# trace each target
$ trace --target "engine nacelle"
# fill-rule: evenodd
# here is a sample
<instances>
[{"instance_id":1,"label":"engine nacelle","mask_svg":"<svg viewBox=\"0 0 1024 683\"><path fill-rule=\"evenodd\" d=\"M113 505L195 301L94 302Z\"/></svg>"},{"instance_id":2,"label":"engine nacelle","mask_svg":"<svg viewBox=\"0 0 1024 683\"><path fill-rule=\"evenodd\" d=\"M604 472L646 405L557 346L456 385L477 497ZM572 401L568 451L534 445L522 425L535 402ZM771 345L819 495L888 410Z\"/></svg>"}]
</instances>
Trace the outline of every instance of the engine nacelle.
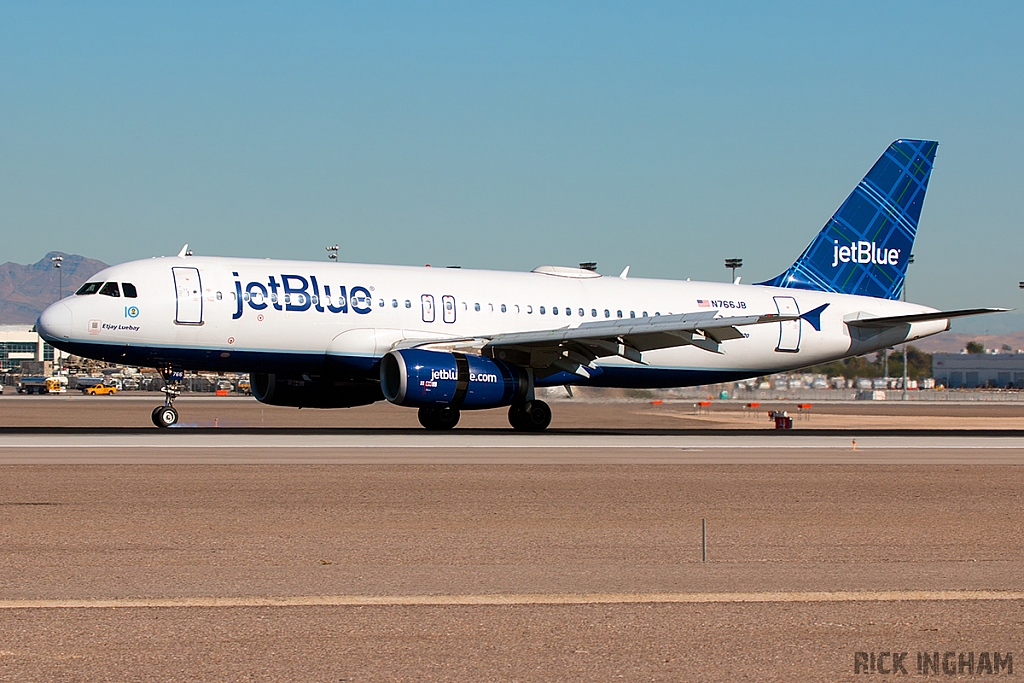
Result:
<instances>
[{"instance_id":1,"label":"engine nacelle","mask_svg":"<svg viewBox=\"0 0 1024 683\"><path fill-rule=\"evenodd\" d=\"M525 399L529 379L523 369L504 362L475 355L429 351L418 348L388 352L381 360L381 388L386 399L401 406L416 407L445 405L460 409L485 409L507 405Z\"/></svg>"},{"instance_id":2,"label":"engine nacelle","mask_svg":"<svg viewBox=\"0 0 1024 683\"><path fill-rule=\"evenodd\" d=\"M383 399L379 384L375 382L357 382L333 378L329 376L317 376L271 373L250 373L250 383L253 396L262 403L278 406L316 408L341 408L367 405Z\"/></svg>"}]
</instances>

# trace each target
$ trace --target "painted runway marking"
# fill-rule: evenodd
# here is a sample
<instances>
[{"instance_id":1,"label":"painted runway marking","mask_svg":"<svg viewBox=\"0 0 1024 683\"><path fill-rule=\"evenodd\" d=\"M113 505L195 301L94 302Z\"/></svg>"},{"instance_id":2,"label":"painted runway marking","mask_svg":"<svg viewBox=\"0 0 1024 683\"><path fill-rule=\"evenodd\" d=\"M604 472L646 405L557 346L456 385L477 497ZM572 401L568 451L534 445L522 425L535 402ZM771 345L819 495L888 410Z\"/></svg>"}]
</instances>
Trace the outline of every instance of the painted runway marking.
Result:
<instances>
[{"instance_id":1,"label":"painted runway marking","mask_svg":"<svg viewBox=\"0 0 1024 683\"><path fill-rule=\"evenodd\" d=\"M775 603L836 603L950 601L1024 601L1024 591L918 590L898 591L737 592L733 593L624 593L554 594L404 595L332 595L244 597L206 597L114 599L0 600L0 609L231 608L267 607L368 606L475 606L534 605L656 604Z\"/></svg>"}]
</instances>

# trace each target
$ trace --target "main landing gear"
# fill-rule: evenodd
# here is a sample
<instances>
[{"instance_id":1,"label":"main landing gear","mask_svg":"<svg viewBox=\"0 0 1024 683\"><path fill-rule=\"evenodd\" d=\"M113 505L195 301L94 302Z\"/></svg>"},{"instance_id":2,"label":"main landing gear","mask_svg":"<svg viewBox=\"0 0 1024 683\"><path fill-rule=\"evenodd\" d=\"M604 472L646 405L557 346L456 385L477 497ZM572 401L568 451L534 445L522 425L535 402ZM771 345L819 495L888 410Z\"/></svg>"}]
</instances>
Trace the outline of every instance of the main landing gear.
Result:
<instances>
[{"instance_id":1,"label":"main landing gear","mask_svg":"<svg viewBox=\"0 0 1024 683\"><path fill-rule=\"evenodd\" d=\"M178 422L178 413L173 406L173 401L180 395L180 391L176 387L176 381L180 371L163 370L161 374L163 375L165 386L161 389L165 395L165 402L163 406L159 406L152 411L152 420L155 426L162 428L167 428L172 426Z\"/></svg>"},{"instance_id":2,"label":"main landing gear","mask_svg":"<svg viewBox=\"0 0 1024 683\"><path fill-rule=\"evenodd\" d=\"M544 402L537 399L523 403L510 405L508 415L509 422L516 431L531 432L541 432L549 427L552 417L551 408ZM434 431L451 430L458 424L461 415L460 410L449 406L439 406L435 407L420 407L418 413L418 418L421 425L428 430ZM154 422L156 419L156 412L154 412Z\"/></svg>"},{"instance_id":3,"label":"main landing gear","mask_svg":"<svg viewBox=\"0 0 1024 683\"><path fill-rule=\"evenodd\" d=\"M511 405L508 414L509 423L515 431L534 432L541 432L549 427L552 417L551 408L544 402L536 399L524 403Z\"/></svg>"},{"instance_id":4,"label":"main landing gear","mask_svg":"<svg viewBox=\"0 0 1024 683\"><path fill-rule=\"evenodd\" d=\"M419 421L424 428L431 431L450 430L454 428L459 421L461 415L460 410L447 406L439 406L435 407L419 407L418 416Z\"/></svg>"}]
</instances>

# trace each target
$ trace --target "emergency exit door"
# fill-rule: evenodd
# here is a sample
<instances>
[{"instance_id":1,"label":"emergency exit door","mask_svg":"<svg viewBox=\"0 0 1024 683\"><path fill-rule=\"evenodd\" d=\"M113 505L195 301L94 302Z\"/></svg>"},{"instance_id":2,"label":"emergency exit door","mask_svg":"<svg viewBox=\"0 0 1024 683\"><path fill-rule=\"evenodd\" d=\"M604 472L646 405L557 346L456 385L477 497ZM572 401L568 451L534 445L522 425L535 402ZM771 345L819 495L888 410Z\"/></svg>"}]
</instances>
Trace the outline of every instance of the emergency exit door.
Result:
<instances>
[{"instance_id":1,"label":"emergency exit door","mask_svg":"<svg viewBox=\"0 0 1024 683\"><path fill-rule=\"evenodd\" d=\"M781 352L795 353L799 351L799 346L801 338L801 320L780 321L780 334L779 341L776 351ZM776 296L774 299L779 315L799 316L799 308L795 298L787 296Z\"/></svg>"},{"instance_id":2,"label":"emergency exit door","mask_svg":"<svg viewBox=\"0 0 1024 683\"><path fill-rule=\"evenodd\" d=\"M193 267L171 267L176 291L176 312L175 323L185 325L201 325L203 312L202 288L198 269Z\"/></svg>"}]
</instances>

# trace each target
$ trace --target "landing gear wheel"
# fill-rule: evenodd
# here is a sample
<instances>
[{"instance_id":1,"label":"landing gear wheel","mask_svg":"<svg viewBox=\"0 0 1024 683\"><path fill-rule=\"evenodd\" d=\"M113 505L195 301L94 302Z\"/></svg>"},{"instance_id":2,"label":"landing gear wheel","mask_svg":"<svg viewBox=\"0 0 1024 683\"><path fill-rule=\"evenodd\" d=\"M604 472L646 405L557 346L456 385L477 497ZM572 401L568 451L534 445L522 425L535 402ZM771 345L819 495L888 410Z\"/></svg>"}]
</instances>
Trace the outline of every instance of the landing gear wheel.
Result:
<instances>
[{"instance_id":1,"label":"landing gear wheel","mask_svg":"<svg viewBox=\"0 0 1024 683\"><path fill-rule=\"evenodd\" d=\"M454 428L459 421L461 415L459 410L446 406L441 407L421 407L418 412L418 418L421 425L428 430L436 431L441 430L450 430Z\"/></svg>"},{"instance_id":2,"label":"landing gear wheel","mask_svg":"<svg viewBox=\"0 0 1024 683\"><path fill-rule=\"evenodd\" d=\"M178 421L178 412L171 406L160 406L155 408L152 414L153 423L158 427L165 428L172 426Z\"/></svg>"},{"instance_id":3,"label":"landing gear wheel","mask_svg":"<svg viewBox=\"0 0 1024 683\"><path fill-rule=\"evenodd\" d=\"M535 400L522 404L513 404L509 410L509 421L514 430L529 432L540 432L546 430L550 424L552 417L551 409L544 401Z\"/></svg>"}]
</instances>

